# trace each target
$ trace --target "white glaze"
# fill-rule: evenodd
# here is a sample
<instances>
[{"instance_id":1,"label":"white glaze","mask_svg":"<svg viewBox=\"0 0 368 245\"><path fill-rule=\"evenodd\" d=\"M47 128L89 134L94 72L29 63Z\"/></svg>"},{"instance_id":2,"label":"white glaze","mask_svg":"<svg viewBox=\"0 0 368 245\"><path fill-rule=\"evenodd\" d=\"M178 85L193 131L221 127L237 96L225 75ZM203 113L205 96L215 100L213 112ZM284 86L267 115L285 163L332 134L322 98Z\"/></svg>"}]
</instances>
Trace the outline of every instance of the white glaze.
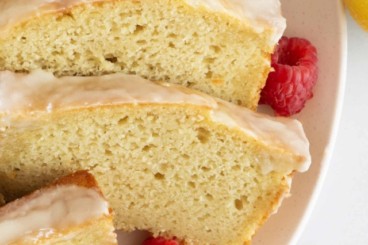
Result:
<instances>
[{"instance_id":1,"label":"white glaze","mask_svg":"<svg viewBox=\"0 0 368 245\"><path fill-rule=\"evenodd\" d=\"M62 11L75 5L80 4L89 4L93 2L98 2L104 0L0 0L0 32L6 31L11 27L21 21L23 21L35 16L38 17L44 14L57 12Z\"/></svg>"},{"instance_id":2,"label":"white glaze","mask_svg":"<svg viewBox=\"0 0 368 245\"><path fill-rule=\"evenodd\" d=\"M265 143L266 145L286 148L290 150L295 154L301 155L304 159L304 161L297 162L295 160L292 164L285 162L279 162L276 166L273 161L268 161L264 157L262 160L261 169L264 174L274 171L286 173L296 170L300 172L304 172L308 170L311 163L311 158L309 150L309 142L305 135L302 124L298 121L294 119L278 117L273 117L263 114L257 113L227 102L218 100L218 110L213 110L212 114L215 121L220 122L229 126L239 128L247 134Z\"/></svg>"},{"instance_id":3,"label":"white glaze","mask_svg":"<svg viewBox=\"0 0 368 245\"><path fill-rule=\"evenodd\" d=\"M266 28L270 28L274 29L274 35L271 42L271 45L275 45L284 31L287 23L281 14L281 9L279 0L185 0L187 4L196 7L202 6L211 10L228 14L237 18L248 22L257 30L261 32ZM43 14L56 12L64 10L78 4L90 4L96 2L102 2L105 0L0 0L0 29L5 30L19 21L25 20L33 16L39 16Z\"/></svg>"},{"instance_id":4,"label":"white glaze","mask_svg":"<svg viewBox=\"0 0 368 245\"><path fill-rule=\"evenodd\" d=\"M110 104L133 103L160 103L164 102L175 103L189 103L212 107L216 106L216 101L209 96L205 96L201 93L184 88L178 90L175 85L165 83L161 85L148 81L137 76L129 76L121 74L115 74L97 77L66 77L56 78L50 73L42 71L34 71L30 75L20 74L15 74L8 71L0 72L0 112L15 114L18 112L28 111L45 111L49 112L56 109L65 109L82 106L94 106Z\"/></svg>"},{"instance_id":5,"label":"white glaze","mask_svg":"<svg viewBox=\"0 0 368 245\"><path fill-rule=\"evenodd\" d=\"M5 213L0 212L0 229L1 233L0 240L0 244L7 244L31 234L39 233L39 235L43 235L52 234L55 230L67 228L73 225L79 225L91 219L99 217L109 214L108 203L96 190L73 185L58 186L34 193L29 200L17 200L9 204L15 206ZM2 208L8 208L6 206Z\"/></svg>"},{"instance_id":6,"label":"white glaze","mask_svg":"<svg viewBox=\"0 0 368 245\"><path fill-rule=\"evenodd\" d=\"M211 116L214 121L232 128L237 128L267 145L278 148L286 149L301 157L302 161L291 164L278 163L277 165L265 162L263 168L265 173L274 170L288 173L295 170L305 171L309 168L311 161L309 150L309 143L304 133L301 123L296 120L287 118L276 118L254 112L244 108L177 85L164 83L160 84L154 83L136 76L115 74L98 77L68 77L56 78L50 73L42 71L35 71L29 75L17 74L6 71L0 73L0 112L1 116L0 127L4 130L11 125L13 118L29 113L49 113L55 110L66 110L76 108L106 105L154 103L165 104L189 104L207 107L210 111ZM27 127L27 119L24 123L17 127Z\"/></svg>"}]
</instances>

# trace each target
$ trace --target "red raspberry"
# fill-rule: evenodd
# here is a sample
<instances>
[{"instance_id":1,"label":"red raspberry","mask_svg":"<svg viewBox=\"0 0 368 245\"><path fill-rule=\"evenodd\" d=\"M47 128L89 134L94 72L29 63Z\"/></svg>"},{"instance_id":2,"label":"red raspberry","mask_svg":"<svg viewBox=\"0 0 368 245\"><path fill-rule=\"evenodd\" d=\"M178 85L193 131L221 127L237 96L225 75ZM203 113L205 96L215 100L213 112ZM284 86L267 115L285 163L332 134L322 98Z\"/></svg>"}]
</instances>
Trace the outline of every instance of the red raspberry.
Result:
<instances>
[{"instance_id":1,"label":"red raspberry","mask_svg":"<svg viewBox=\"0 0 368 245\"><path fill-rule=\"evenodd\" d=\"M265 86L261 93L260 103L270 105L275 111L276 115L285 116L289 116L300 112L304 107L307 100L313 97L312 89L316 83L318 77L317 58L317 50L308 40L300 38L292 38L282 37L273 55L271 60L274 71L270 72Z\"/></svg>"},{"instance_id":2,"label":"red raspberry","mask_svg":"<svg viewBox=\"0 0 368 245\"><path fill-rule=\"evenodd\" d=\"M151 237L147 239L141 244L144 245L179 245L178 241L174 240L175 239L170 240L166 240L166 239L162 237L159 237L155 238Z\"/></svg>"}]
</instances>

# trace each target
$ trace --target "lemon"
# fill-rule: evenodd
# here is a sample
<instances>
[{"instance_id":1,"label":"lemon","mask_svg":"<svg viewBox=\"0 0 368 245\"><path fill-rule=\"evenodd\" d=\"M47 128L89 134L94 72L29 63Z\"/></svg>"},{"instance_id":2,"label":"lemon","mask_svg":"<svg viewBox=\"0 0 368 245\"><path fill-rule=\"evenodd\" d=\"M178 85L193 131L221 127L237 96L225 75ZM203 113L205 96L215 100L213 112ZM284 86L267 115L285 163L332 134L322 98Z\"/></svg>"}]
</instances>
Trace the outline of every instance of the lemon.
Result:
<instances>
[{"instance_id":1,"label":"lemon","mask_svg":"<svg viewBox=\"0 0 368 245\"><path fill-rule=\"evenodd\" d=\"M344 0L345 4L349 10L353 18L367 31L368 31L368 0Z\"/></svg>"}]
</instances>

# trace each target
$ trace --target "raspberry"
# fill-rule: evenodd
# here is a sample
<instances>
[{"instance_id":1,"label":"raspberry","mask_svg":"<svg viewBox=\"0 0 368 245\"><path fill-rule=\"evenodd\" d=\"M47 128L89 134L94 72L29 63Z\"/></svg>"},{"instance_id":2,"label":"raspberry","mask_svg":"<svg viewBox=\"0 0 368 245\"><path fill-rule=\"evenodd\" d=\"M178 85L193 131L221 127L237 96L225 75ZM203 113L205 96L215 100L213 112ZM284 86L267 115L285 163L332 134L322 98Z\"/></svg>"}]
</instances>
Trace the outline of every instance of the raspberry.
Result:
<instances>
[{"instance_id":1,"label":"raspberry","mask_svg":"<svg viewBox=\"0 0 368 245\"><path fill-rule=\"evenodd\" d=\"M265 86L261 93L260 104L269 104L275 111L276 115L283 116L290 116L299 112L304 108L306 101L313 97L312 89L316 83L318 77L317 58L317 50L308 40L300 38L292 38L282 37L271 59L271 64L275 71L270 72Z\"/></svg>"},{"instance_id":2,"label":"raspberry","mask_svg":"<svg viewBox=\"0 0 368 245\"><path fill-rule=\"evenodd\" d=\"M159 237L155 238L151 237L147 239L141 244L144 245L179 245L178 241L174 240L175 239L170 240L166 240L166 239L162 237Z\"/></svg>"}]
</instances>

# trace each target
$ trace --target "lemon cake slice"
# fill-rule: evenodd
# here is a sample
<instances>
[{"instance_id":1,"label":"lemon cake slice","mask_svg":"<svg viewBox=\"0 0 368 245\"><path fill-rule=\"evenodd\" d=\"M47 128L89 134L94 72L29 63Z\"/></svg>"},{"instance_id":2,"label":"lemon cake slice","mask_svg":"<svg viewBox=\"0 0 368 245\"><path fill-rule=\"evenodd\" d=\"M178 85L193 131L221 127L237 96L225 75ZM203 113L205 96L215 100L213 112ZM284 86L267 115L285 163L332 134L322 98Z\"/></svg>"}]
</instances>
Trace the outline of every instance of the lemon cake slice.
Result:
<instances>
[{"instance_id":1,"label":"lemon cake slice","mask_svg":"<svg viewBox=\"0 0 368 245\"><path fill-rule=\"evenodd\" d=\"M52 184L14 201L9 203L0 209L0 227L1 233L0 240L0 244L6 245L49 244L63 244L78 245L93 244L110 245L117 244L112 218L107 202L102 195L93 176L85 171L80 171L75 173L61 178Z\"/></svg>"},{"instance_id":2,"label":"lemon cake slice","mask_svg":"<svg viewBox=\"0 0 368 245\"><path fill-rule=\"evenodd\" d=\"M285 20L281 14L279 0L226 0L75 0L63 1L59 0L2 0L0 4L0 70L27 71L38 69L45 69L59 75L98 75L116 72L139 75L152 80L158 80L182 84L218 97L255 109L258 103L260 90L264 85L270 69L270 56L285 28Z\"/></svg>"},{"instance_id":3,"label":"lemon cake slice","mask_svg":"<svg viewBox=\"0 0 368 245\"><path fill-rule=\"evenodd\" d=\"M283 197L288 194L293 172L307 170L310 164L309 145L300 123L295 120L283 118L273 118L181 86L168 83L154 83L137 76L117 74L94 77L68 77L56 78L50 73L37 71L27 75L0 72L0 119L1 124L0 139L0 177L5 195L18 194L38 187L56 177L80 169L88 169L93 173L116 214L115 224L118 229L129 231L137 229L149 231L156 235L174 236L191 244L241 244L250 240L257 229L278 206Z\"/></svg>"}]
</instances>

